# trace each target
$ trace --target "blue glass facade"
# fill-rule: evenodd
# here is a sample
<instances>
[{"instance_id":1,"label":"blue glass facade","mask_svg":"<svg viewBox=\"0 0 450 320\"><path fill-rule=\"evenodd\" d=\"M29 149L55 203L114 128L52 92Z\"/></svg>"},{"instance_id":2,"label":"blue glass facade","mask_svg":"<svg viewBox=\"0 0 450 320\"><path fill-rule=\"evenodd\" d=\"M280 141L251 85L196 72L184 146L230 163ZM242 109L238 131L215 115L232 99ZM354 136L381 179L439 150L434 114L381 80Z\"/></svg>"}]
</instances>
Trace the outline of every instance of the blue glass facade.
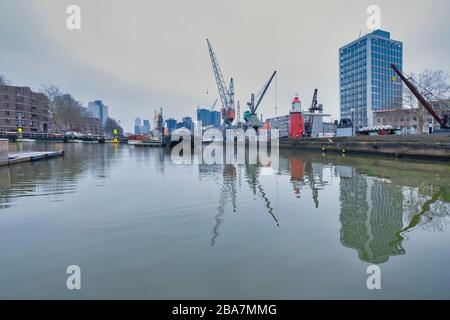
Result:
<instances>
[{"instance_id":1,"label":"blue glass facade","mask_svg":"<svg viewBox=\"0 0 450 320\"><path fill-rule=\"evenodd\" d=\"M143 120L143 126L142 130L144 134L149 134L150 130L150 121L148 120Z\"/></svg>"},{"instance_id":2,"label":"blue glass facade","mask_svg":"<svg viewBox=\"0 0 450 320\"><path fill-rule=\"evenodd\" d=\"M171 118L167 120L166 121L166 126L168 130L169 135L170 134L175 130L177 129L177 121L175 119Z\"/></svg>"},{"instance_id":3,"label":"blue glass facade","mask_svg":"<svg viewBox=\"0 0 450 320\"><path fill-rule=\"evenodd\" d=\"M402 109L402 85L401 80L396 78L394 72L390 67L391 63L395 64L401 71L403 67L403 46L401 42L390 39L390 33L381 30L377 30L341 48L339 52L340 60L340 108L341 118L351 118L356 129L367 126L373 125L373 111L380 110Z\"/></svg>"},{"instance_id":4,"label":"blue glass facade","mask_svg":"<svg viewBox=\"0 0 450 320\"><path fill-rule=\"evenodd\" d=\"M193 131L193 122L191 117L183 117L182 120L183 126L188 129L192 131Z\"/></svg>"},{"instance_id":5,"label":"blue glass facade","mask_svg":"<svg viewBox=\"0 0 450 320\"><path fill-rule=\"evenodd\" d=\"M201 121L203 126L211 126L220 127L221 125L221 113L217 111L211 111L207 109L197 109L197 121Z\"/></svg>"}]
</instances>

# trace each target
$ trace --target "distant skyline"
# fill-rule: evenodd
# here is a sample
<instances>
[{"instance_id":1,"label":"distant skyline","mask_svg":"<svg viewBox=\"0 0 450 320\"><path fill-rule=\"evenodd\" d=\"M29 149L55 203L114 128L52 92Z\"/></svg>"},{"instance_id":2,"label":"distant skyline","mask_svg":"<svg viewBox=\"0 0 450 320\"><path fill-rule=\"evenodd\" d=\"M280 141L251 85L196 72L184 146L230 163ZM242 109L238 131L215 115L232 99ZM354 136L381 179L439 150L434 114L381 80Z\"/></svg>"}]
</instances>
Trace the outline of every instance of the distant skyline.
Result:
<instances>
[{"instance_id":1,"label":"distant skyline","mask_svg":"<svg viewBox=\"0 0 450 320\"><path fill-rule=\"evenodd\" d=\"M450 72L450 44L447 40L450 28L447 16L450 11L450 2L446 0L418 1L369 1L361 0L315 1L285 0L264 2L259 0L235 1L193 0L189 1L119 0L0 0L0 71L17 85L39 89L42 84L54 84L87 106L88 101L101 100L109 107L110 116L119 120L126 131L132 131L135 117L153 120L154 110L163 107L164 118L172 117L180 121L184 115L195 119L197 106L210 106L218 96L205 40L210 39L214 47L225 78L235 77L236 99L241 101L241 112L246 111L246 104L251 92L258 92L274 70L278 71L276 84L271 87L259 111L267 118L275 115L275 86L277 90L278 115L287 114L292 97L298 92L305 108L309 107L314 89L319 88L319 101L334 118L339 118L339 48L369 31L366 26L368 5L375 4L381 8L381 29L389 31L392 37L404 43L404 71L408 73L429 69ZM66 27L66 8L72 4L80 5L82 14L82 30L69 31Z\"/></svg>"}]
</instances>

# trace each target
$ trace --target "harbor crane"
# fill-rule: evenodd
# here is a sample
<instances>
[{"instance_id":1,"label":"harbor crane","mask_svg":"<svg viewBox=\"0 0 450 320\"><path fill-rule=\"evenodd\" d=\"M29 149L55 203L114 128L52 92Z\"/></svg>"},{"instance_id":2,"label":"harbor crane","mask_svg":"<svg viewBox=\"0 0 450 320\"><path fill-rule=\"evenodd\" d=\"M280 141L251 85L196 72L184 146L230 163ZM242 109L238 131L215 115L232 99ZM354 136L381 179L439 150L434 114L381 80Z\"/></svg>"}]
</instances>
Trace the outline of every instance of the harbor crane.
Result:
<instances>
[{"instance_id":1,"label":"harbor crane","mask_svg":"<svg viewBox=\"0 0 450 320\"><path fill-rule=\"evenodd\" d=\"M211 104L210 110L211 112L214 111L218 101L218 97L213 104L212 106Z\"/></svg>"},{"instance_id":2,"label":"harbor crane","mask_svg":"<svg viewBox=\"0 0 450 320\"><path fill-rule=\"evenodd\" d=\"M235 118L234 93L234 82L233 78L231 78L229 86L226 86L222 72L218 63L216 55L214 50L209 40L206 39L208 45L209 53L212 65L213 70L219 93L220 98L222 103L222 110L221 110L223 122L222 127L225 129L231 127L233 122Z\"/></svg>"},{"instance_id":3,"label":"harbor crane","mask_svg":"<svg viewBox=\"0 0 450 320\"><path fill-rule=\"evenodd\" d=\"M314 115L317 111L321 114L323 110L323 106L322 104L318 104L318 89L316 88L314 92L311 104L311 106L309 110L310 115L307 116L307 120L305 124L305 134L308 138L312 136L312 132L314 121L315 116Z\"/></svg>"},{"instance_id":4,"label":"harbor crane","mask_svg":"<svg viewBox=\"0 0 450 320\"><path fill-rule=\"evenodd\" d=\"M431 105L408 78L392 63L390 66L406 85L413 94L423 106L432 116L440 126L440 132L445 133L450 133L450 114L446 113L442 117L435 111Z\"/></svg>"},{"instance_id":5,"label":"harbor crane","mask_svg":"<svg viewBox=\"0 0 450 320\"><path fill-rule=\"evenodd\" d=\"M246 123L246 127L251 127L257 130L262 126L262 124L257 115L256 112L273 80L277 73L275 70L272 75L268 81L256 95L252 92L250 102L247 103L249 110L244 113L244 119Z\"/></svg>"},{"instance_id":6,"label":"harbor crane","mask_svg":"<svg viewBox=\"0 0 450 320\"><path fill-rule=\"evenodd\" d=\"M322 104L318 104L318 89L315 89L312 101L311 106L309 110L312 114L313 113L316 111L321 111L323 110L323 106Z\"/></svg>"}]
</instances>

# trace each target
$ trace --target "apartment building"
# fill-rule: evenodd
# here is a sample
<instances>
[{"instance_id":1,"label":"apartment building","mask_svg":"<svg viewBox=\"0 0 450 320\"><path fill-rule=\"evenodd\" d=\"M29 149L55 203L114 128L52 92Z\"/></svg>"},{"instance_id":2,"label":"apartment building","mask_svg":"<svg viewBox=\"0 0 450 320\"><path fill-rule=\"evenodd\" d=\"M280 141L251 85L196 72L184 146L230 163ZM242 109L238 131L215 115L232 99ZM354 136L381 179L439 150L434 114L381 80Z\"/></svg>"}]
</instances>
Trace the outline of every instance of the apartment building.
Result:
<instances>
[{"instance_id":1,"label":"apartment building","mask_svg":"<svg viewBox=\"0 0 450 320\"><path fill-rule=\"evenodd\" d=\"M23 87L4 85L0 85L0 132L17 132L21 128L23 133L44 133L48 132L49 126L49 100L44 94L35 92L28 87Z\"/></svg>"}]
</instances>

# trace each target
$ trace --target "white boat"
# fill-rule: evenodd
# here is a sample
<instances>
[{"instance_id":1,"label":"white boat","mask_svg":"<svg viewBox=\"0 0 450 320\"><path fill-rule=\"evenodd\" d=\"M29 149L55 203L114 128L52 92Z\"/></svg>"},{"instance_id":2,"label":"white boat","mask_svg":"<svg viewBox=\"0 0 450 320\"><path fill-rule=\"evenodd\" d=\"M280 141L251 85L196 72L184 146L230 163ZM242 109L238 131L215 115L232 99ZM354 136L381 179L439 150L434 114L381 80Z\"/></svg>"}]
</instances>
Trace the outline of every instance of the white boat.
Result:
<instances>
[{"instance_id":1,"label":"white boat","mask_svg":"<svg viewBox=\"0 0 450 320\"><path fill-rule=\"evenodd\" d=\"M141 144L144 142L140 140L128 140L128 144L131 145L136 145Z\"/></svg>"},{"instance_id":2,"label":"white boat","mask_svg":"<svg viewBox=\"0 0 450 320\"><path fill-rule=\"evenodd\" d=\"M20 138L22 139L16 139L16 142L27 143L32 143L37 141L33 139L24 139Z\"/></svg>"}]
</instances>

